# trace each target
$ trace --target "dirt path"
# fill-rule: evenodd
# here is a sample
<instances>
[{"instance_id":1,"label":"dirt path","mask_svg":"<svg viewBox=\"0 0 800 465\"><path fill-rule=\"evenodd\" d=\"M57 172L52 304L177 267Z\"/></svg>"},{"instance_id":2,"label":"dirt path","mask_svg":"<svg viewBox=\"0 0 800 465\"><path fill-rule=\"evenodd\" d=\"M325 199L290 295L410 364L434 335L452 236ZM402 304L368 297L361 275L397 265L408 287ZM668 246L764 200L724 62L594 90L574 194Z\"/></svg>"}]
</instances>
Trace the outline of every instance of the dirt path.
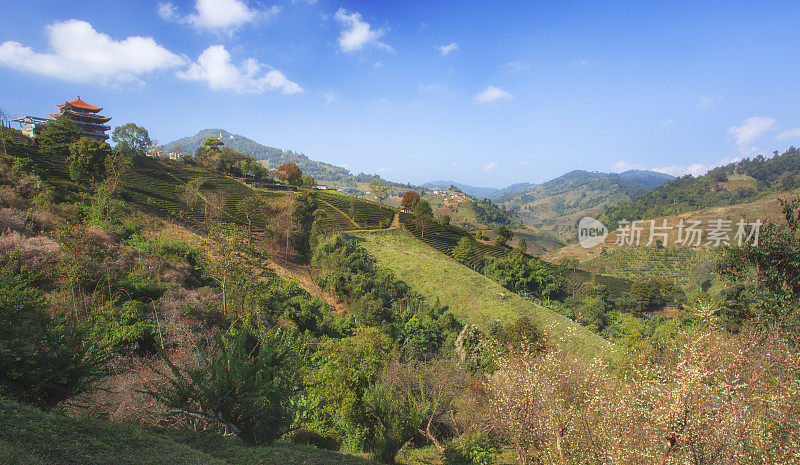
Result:
<instances>
[{"instance_id":1,"label":"dirt path","mask_svg":"<svg viewBox=\"0 0 800 465\"><path fill-rule=\"evenodd\" d=\"M329 206L340 213L350 221L357 229L362 227L356 223L353 218L352 218L340 209L325 200L319 199L319 201Z\"/></svg>"},{"instance_id":2,"label":"dirt path","mask_svg":"<svg viewBox=\"0 0 800 465\"><path fill-rule=\"evenodd\" d=\"M345 315L349 312L349 308L345 303L340 301L335 297L329 294L316 284L310 267L289 262L270 259L268 263L269 268L282 278L287 279L294 279L299 285L313 296L324 301L333 308L336 314L341 316Z\"/></svg>"}]
</instances>

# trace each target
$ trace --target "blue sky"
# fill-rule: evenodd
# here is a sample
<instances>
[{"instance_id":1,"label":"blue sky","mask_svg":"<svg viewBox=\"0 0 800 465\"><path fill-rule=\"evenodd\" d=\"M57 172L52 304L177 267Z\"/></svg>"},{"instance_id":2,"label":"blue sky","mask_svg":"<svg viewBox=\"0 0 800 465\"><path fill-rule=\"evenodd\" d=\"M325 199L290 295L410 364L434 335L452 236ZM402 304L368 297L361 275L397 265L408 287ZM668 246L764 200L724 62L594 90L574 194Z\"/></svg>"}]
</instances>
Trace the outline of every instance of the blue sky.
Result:
<instances>
[{"instance_id":1,"label":"blue sky","mask_svg":"<svg viewBox=\"0 0 800 465\"><path fill-rule=\"evenodd\" d=\"M116 124L135 122L149 129L152 137L164 143L209 127L222 127L268 145L301 151L312 158L347 166L354 172L378 173L392 180L420 183L436 179L451 179L473 185L501 186L516 182L540 182L576 168L603 171L645 168L677 174L702 172L712 166L742 157L800 145L800 87L797 83L800 41L796 26L800 2L677 2L327 1L281 1L209 0L161 2L101 1L10 3L4 7L4 25L0 32L0 107L13 115L46 115L54 105L79 94L86 102L103 106Z\"/></svg>"}]
</instances>

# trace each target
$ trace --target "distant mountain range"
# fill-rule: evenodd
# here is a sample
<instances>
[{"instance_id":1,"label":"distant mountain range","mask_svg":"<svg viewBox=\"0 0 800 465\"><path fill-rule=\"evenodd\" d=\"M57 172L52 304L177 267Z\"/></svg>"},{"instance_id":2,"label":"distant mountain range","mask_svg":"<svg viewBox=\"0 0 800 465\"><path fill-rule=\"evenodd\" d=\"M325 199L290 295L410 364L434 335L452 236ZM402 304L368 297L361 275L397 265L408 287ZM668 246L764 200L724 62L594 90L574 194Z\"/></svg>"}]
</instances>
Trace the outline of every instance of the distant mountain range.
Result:
<instances>
[{"instance_id":1,"label":"distant mountain range","mask_svg":"<svg viewBox=\"0 0 800 465\"><path fill-rule=\"evenodd\" d=\"M522 183L513 185L502 189L491 187L477 187L464 184L453 181L441 180L437 181L434 181L423 184L422 186L430 189L448 189L451 185L456 187L466 194L479 199L486 198L491 198L504 192L509 192L523 189L533 184L527 183Z\"/></svg>"},{"instance_id":2,"label":"distant mountain range","mask_svg":"<svg viewBox=\"0 0 800 465\"><path fill-rule=\"evenodd\" d=\"M548 232L565 241L573 240L576 222L583 216L593 216L602 212L608 207L631 200L672 179L670 175L651 171L633 170L622 173L607 173L576 170L546 182L508 191L494 195L491 199L496 203L507 208L512 215L530 227Z\"/></svg>"}]
</instances>

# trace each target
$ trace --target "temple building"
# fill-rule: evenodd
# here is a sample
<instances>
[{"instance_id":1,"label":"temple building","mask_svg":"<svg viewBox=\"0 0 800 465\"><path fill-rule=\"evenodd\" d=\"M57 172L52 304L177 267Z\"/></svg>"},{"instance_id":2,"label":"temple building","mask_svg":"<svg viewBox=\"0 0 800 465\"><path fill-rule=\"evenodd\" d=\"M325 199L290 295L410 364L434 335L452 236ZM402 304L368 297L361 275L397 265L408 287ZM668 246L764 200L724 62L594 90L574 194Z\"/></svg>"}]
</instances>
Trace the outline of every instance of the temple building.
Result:
<instances>
[{"instance_id":1,"label":"temple building","mask_svg":"<svg viewBox=\"0 0 800 465\"><path fill-rule=\"evenodd\" d=\"M81 100L79 95L76 100L59 105L55 105L61 110L58 114L50 114L51 117L65 116L73 122L82 132L82 136L92 138L103 141L110 137L105 133L111 128L105 124L112 118L104 116L98 114L103 108L93 106Z\"/></svg>"}]
</instances>

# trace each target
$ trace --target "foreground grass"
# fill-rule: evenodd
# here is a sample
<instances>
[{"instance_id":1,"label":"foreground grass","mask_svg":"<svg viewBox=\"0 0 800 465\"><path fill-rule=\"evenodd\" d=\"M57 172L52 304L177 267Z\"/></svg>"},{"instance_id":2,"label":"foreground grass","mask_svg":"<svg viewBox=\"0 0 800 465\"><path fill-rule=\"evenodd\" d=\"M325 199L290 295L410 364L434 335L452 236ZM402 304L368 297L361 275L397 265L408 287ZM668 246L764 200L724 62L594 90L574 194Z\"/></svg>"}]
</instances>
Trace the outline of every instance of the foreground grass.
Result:
<instances>
[{"instance_id":1,"label":"foreground grass","mask_svg":"<svg viewBox=\"0 0 800 465\"><path fill-rule=\"evenodd\" d=\"M0 463L21 465L62 463L87 465L100 464L153 464L176 465L201 464L206 465L239 464L374 465L378 463L356 457L318 449L313 447L282 443L267 447L251 447L232 437L221 437L188 431L158 430L129 424L108 422L89 417L74 418L43 411L0 397Z\"/></svg>"},{"instance_id":2,"label":"foreground grass","mask_svg":"<svg viewBox=\"0 0 800 465\"><path fill-rule=\"evenodd\" d=\"M379 266L392 270L398 277L427 298L448 306L453 313L483 328L495 321L506 322L524 316L531 318L547 335L550 340L562 343L568 348L577 350L588 355L598 355L610 348L610 344L604 339L565 317L521 297L482 275L462 265L416 240L404 230L371 231L347 233L357 238L370 254L377 259Z\"/></svg>"}]
</instances>

